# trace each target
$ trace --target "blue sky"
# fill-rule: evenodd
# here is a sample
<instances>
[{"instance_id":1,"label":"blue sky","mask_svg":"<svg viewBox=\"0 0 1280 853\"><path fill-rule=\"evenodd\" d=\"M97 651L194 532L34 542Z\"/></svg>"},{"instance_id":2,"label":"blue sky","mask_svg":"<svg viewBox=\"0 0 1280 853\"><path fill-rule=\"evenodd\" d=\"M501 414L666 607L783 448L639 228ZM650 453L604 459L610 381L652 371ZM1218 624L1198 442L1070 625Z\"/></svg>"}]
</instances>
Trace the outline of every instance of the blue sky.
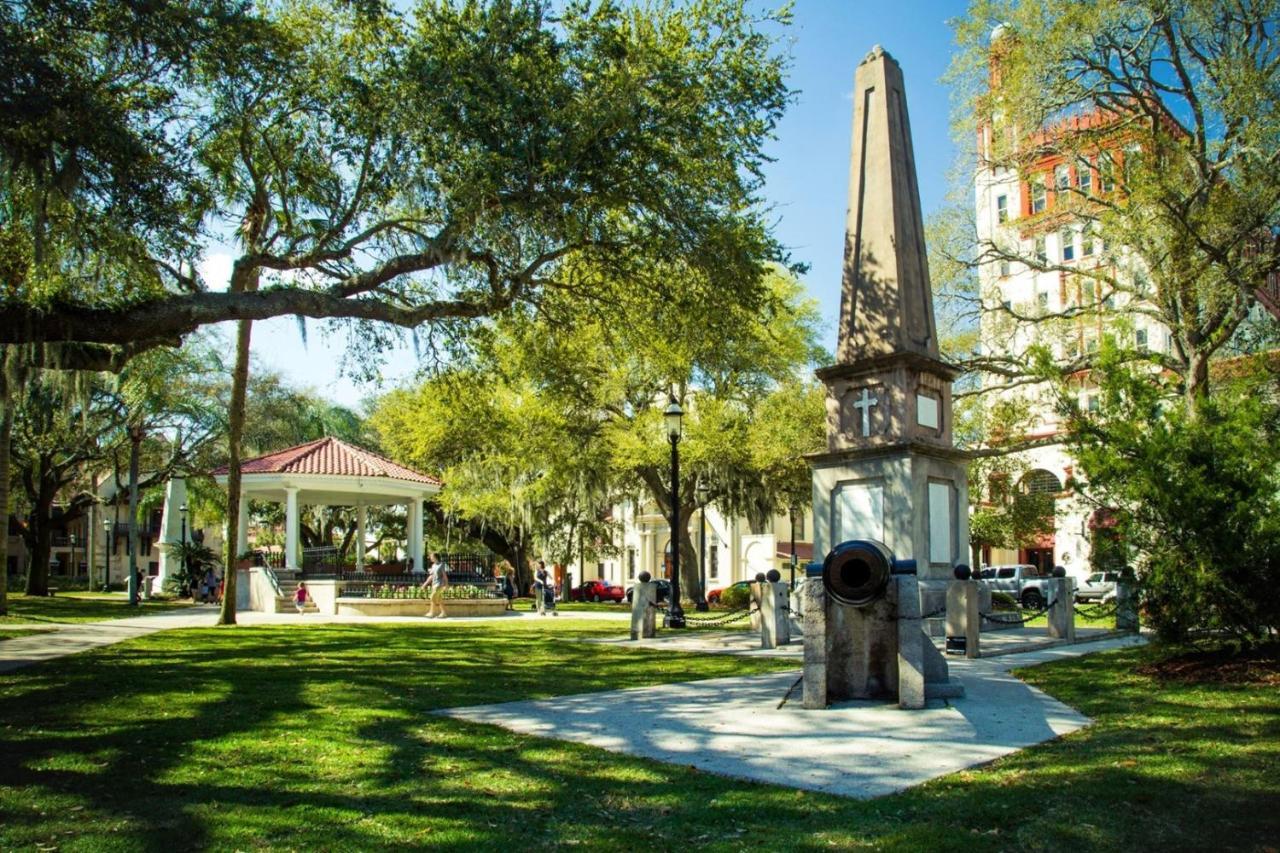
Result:
<instances>
[{"instance_id":1,"label":"blue sky","mask_svg":"<svg viewBox=\"0 0 1280 853\"><path fill-rule=\"evenodd\" d=\"M873 45L880 44L898 60L904 72L922 202L926 214L943 203L954 152L949 130L950 94L940 82L954 48L948 20L964 14L965 0L899 0L893 4L869 0L796 0L794 24L786 32L793 63L789 84L800 93L777 130L777 139L768 149L775 160L768 170L764 194L777 219L776 234L792 250L793 258L811 266L804 283L820 303L826 324L824 345L834 350L846 210L853 74L859 61ZM342 404L353 406L415 372L415 357L408 347L390 354L382 369L383 385L357 384L339 374L345 348L341 337L326 338L313 322L304 347L294 317L255 323L252 349L257 358L283 372L296 384L310 388Z\"/></svg>"}]
</instances>

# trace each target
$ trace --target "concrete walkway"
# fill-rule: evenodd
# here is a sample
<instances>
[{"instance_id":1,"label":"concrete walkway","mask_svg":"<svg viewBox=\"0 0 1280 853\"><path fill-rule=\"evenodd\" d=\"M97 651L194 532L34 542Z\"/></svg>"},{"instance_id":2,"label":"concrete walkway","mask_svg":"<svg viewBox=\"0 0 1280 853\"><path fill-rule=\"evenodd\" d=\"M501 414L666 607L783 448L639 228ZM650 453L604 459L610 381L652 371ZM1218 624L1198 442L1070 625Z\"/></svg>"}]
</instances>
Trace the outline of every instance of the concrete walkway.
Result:
<instances>
[{"instance_id":1,"label":"concrete walkway","mask_svg":"<svg viewBox=\"0 0 1280 853\"><path fill-rule=\"evenodd\" d=\"M592 745L613 751L689 766L720 775L858 798L883 796L1077 730L1090 723L1086 717L1008 674L1011 668L1143 643L1142 637L1128 637L972 661L951 659L952 673L966 686L965 698L933 701L924 711L902 711L891 703L867 701L843 702L822 711L802 711L797 694L782 710L776 708L799 675L798 671L704 681L439 711L443 717L497 725L518 732Z\"/></svg>"},{"instance_id":2,"label":"concrete walkway","mask_svg":"<svg viewBox=\"0 0 1280 853\"><path fill-rule=\"evenodd\" d=\"M36 625L16 624L5 629L29 629L32 635L0 641L0 673L166 630L214 627L219 607L210 603L168 612L119 619L80 623L43 622ZM429 620L422 617L375 617L241 611L237 613L238 624L248 626L297 624L433 624L533 620L549 622L566 619L582 619L596 621L629 622L629 614L606 612L564 612L558 617L539 617L536 612L521 610L507 613L500 617L453 617L442 620Z\"/></svg>"}]
</instances>

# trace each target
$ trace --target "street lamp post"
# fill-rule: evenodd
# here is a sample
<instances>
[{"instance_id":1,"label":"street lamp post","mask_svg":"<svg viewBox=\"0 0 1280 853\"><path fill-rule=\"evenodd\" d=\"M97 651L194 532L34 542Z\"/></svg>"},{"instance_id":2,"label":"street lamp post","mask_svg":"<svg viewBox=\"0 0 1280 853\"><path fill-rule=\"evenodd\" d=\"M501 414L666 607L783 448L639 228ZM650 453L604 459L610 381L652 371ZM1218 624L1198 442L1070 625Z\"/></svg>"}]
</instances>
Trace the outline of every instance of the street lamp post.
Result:
<instances>
[{"instance_id":1,"label":"street lamp post","mask_svg":"<svg viewBox=\"0 0 1280 853\"><path fill-rule=\"evenodd\" d=\"M109 562L111 543L112 519L108 517L103 519L104 537L103 584L102 591L109 592Z\"/></svg>"},{"instance_id":2,"label":"street lamp post","mask_svg":"<svg viewBox=\"0 0 1280 853\"><path fill-rule=\"evenodd\" d=\"M189 576L188 569L189 568L187 551L187 515L188 509L187 505L183 504L179 507L181 527L181 540L182 552L181 561L182 575L186 584L190 589L191 579Z\"/></svg>"},{"instance_id":3,"label":"street lamp post","mask_svg":"<svg viewBox=\"0 0 1280 853\"><path fill-rule=\"evenodd\" d=\"M70 575L73 578L78 576L78 565L75 558L76 554L77 536L73 533L69 533L68 538L70 549L69 563Z\"/></svg>"},{"instance_id":4,"label":"street lamp post","mask_svg":"<svg viewBox=\"0 0 1280 853\"><path fill-rule=\"evenodd\" d=\"M683 411L673 397L664 411L664 420L671 447L671 511L672 559L671 600L667 625L673 628L684 628L686 624L681 604L680 583L680 502L679 475L679 444L681 433Z\"/></svg>"},{"instance_id":5,"label":"street lamp post","mask_svg":"<svg viewBox=\"0 0 1280 853\"><path fill-rule=\"evenodd\" d=\"M709 489L705 482L700 480L696 490L696 494L700 509L699 563L699 577L700 581L699 594L695 605L698 612L705 612L709 610L706 595L706 573L705 569L706 547L706 535L705 510L709 493Z\"/></svg>"}]
</instances>

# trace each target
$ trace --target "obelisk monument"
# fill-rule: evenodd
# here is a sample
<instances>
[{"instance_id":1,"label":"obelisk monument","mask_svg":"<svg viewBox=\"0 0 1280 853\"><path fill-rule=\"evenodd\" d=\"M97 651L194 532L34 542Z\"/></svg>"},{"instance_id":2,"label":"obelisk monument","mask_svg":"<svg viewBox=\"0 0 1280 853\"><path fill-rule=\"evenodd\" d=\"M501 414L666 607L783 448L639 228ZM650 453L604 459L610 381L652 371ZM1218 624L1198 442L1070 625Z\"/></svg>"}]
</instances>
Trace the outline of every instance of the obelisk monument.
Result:
<instances>
[{"instance_id":1,"label":"obelisk monument","mask_svg":"<svg viewBox=\"0 0 1280 853\"><path fill-rule=\"evenodd\" d=\"M827 450L812 456L815 559L843 541L869 539L884 543L899 560L916 560L924 614L942 605L955 562L963 560L968 548L968 503L965 455L953 447L951 383L958 371L940 359L911 136L901 69L889 54L877 45L856 68L849 201L845 244L837 363L816 373L827 386Z\"/></svg>"}]
</instances>

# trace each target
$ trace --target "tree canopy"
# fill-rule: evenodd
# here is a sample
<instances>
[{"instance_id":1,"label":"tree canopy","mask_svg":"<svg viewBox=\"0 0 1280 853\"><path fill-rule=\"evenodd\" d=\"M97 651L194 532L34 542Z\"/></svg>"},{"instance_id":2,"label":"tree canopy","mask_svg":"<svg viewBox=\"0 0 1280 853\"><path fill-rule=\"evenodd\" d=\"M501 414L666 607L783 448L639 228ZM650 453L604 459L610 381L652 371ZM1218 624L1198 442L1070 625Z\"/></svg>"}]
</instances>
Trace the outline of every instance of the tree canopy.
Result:
<instances>
[{"instance_id":1,"label":"tree canopy","mask_svg":"<svg viewBox=\"0 0 1280 853\"><path fill-rule=\"evenodd\" d=\"M8 98L43 106L5 137L5 289L0 295L0 344L74 341L132 350L176 341L202 324L291 314L435 329L538 301L551 290L586 300L605 297L564 271L568 258L610 267L636 287L657 286L648 272L656 262L679 260L697 267L724 301L758 299L764 260L781 257L756 200L765 143L790 96L782 80L785 61L764 29L785 15L752 15L741 0L699 0L689 4L574 2L554 11L546 0L420 2L409 12L336 0L294 0L263 8L222 2L137 4L60 0L57 10L29 2L5 5L0 25L16 64ZM239 243L229 282L202 281L197 261L232 241ZM82 101L102 120L79 129L70 105ZM383 333L365 326L355 340L376 350Z\"/></svg>"}]
</instances>

